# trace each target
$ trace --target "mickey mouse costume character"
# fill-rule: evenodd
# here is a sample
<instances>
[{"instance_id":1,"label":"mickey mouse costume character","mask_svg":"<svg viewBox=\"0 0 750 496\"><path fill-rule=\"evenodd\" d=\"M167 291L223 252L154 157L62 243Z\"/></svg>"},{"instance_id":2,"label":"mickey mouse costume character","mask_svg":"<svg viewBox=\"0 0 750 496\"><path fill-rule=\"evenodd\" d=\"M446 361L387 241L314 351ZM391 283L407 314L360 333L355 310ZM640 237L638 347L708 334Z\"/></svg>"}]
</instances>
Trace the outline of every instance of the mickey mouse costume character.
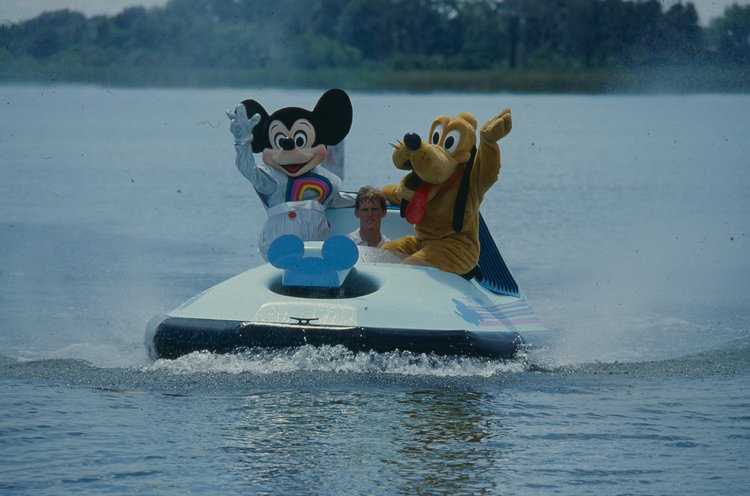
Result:
<instances>
[{"instance_id":1,"label":"mickey mouse costume character","mask_svg":"<svg viewBox=\"0 0 750 496\"><path fill-rule=\"evenodd\" d=\"M319 166L326 158L326 147L339 144L349 132L352 121L352 106L348 95L341 89L330 89L323 94L312 111L296 107L281 108L269 115L260 103L251 99L245 100L227 113L231 122L230 130L235 139L236 167L253 185L269 215L259 238L259 250L265 258L269 246L275 239L285 234L294 234L305 240L324 240L330 232L330 225L325 216L325 207L351 206L354 202L353 195L339 191L341 181L338 176ZM256 166L253 153L261 153L263 163Z\"/></svg>"}]
</instances>

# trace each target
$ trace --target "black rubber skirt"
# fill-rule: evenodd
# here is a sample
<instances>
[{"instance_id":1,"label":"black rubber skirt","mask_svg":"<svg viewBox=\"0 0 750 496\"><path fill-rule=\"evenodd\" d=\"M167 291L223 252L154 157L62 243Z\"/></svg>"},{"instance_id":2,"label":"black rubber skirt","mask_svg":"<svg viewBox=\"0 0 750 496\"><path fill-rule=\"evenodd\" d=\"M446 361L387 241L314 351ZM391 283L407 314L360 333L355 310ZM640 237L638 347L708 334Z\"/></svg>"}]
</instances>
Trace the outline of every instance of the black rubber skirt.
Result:
<instances>
[{"instance_id":1,"label":"black rubber skirt","mask_svg":"<svg viewBox=\"0 0 750 496\"><path fill-rule=\"evenodd\" d=\"M365 351L386 352L397 350L451 356L473 356L497 359L514 359L523 345L523 340L517 332L497 331L472 332L465 330L427 330L318 325L303 323L280 324L172 317L166 317L162 320L151 323L147 339L147 345L152 358L172 359L197 351L207 351L215 353L231 353L256 348L282 348L305 346L341 345L353 351Z\"/></svg>"}]
</instances>

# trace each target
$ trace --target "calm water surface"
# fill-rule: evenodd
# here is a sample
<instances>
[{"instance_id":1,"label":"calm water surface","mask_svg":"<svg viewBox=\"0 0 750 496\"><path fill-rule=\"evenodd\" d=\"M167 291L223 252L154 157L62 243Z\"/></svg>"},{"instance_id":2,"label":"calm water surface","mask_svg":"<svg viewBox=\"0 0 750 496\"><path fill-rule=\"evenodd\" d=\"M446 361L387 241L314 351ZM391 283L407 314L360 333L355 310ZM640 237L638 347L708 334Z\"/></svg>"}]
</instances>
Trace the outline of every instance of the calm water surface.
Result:
<instances>
[{"instance_id":1,"label":"calm water surface","mask_svg":"<svg viewBox=\"0 0 750 496\"><path fill-rule=\"evenodd\" d=\"M216 283L259 263L254 244L265 215L249 184L237 173L224 109L253 96L271 109L290 105L312 107L321 92L267 90L144 90L67 86L0 87L0 494L214 494L603 494L750 494L750 223L750 147L747 140L750 95L563 96L351 93L356 119L347 142L345 188L398 181L388 145L410 130L424 133L435 114L472 111L482 123L505 106L513 108L514 131L501 142L504 170L483 204L483 212L517 280L543 320L560 336L547 348L513 363L397 354L352 354L340 348L290 350L231 356L195 354L172 361L149 361L142 341L147 320Z\"/></svg>"}]
</instances>

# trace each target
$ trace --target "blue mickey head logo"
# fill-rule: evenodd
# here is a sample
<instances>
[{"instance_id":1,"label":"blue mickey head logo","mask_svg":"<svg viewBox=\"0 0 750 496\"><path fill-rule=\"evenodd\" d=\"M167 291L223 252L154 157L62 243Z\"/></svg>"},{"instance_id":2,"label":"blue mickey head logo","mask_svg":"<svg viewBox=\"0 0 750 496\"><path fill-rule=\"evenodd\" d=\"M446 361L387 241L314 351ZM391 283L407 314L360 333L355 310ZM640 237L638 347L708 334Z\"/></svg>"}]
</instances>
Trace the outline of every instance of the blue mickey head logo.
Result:
<instances>
[{"instance_id":1,"label":"blue mickey head logo","mask_svg":"<svg viewBox=\"0 0 750 496\"><path fill-rule=\"evenodd\" d=\"M305 246L301 238L295 235L287 234L278 238L271 243L268 252L268 260L273 266L284 270L283 284L289 286L339 287L358 258L358 249L352 240L345 236L338 235L330 237L323 244L319 255L305 256Z\"/></svg>"}]
</instances>

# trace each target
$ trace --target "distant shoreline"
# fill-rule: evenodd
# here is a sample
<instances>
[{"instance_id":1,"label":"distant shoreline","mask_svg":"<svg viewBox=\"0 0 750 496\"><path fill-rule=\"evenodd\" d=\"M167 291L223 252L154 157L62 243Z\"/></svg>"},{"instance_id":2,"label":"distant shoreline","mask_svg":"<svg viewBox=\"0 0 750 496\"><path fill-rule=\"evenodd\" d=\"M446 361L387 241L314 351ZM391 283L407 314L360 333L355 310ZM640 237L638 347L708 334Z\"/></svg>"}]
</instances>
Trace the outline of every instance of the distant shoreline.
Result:
<instances>
[{"instance_id":1,"label":"distant shoreline","mask_svg":"<svg viewBox=\"0 0 750 496\"><path fill-rule=\"evenodd\" d=\"M348 70L339 69L319 70L269 69L237 70L172 67L121 67L93 68L57 65L29 64L28 60L21 63L4 64L0 69L0 84L94 84L129 87L193 87L198 88L264 86L284 88L310 88L343 87L351 90L423 92L493 92L571 94L664 93L750 93L750 68L739 66L732 67L716 66L581 70L575 69L498 69L467 71L420 70L398 71L377 68Z\"/></svg>"}]
</instances>

